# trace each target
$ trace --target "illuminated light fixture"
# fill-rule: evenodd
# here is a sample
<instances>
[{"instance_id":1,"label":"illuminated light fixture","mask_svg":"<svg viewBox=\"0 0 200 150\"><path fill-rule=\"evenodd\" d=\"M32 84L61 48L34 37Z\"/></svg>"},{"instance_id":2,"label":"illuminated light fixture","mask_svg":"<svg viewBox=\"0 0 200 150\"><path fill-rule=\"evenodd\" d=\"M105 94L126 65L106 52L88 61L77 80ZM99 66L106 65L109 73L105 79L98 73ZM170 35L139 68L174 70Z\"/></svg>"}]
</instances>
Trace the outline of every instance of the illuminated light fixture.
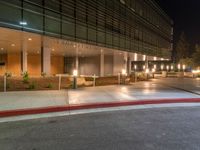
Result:
<instances>
[{"instance_id":1,"label":"illuminated light fixture","mask_svg":"<svg viewBox=\"0 0 200 150\"><path fill-rule=\"evenodd\" d=\"M166 69L169 70L169 66L167 64Z\"/></svg>"},{"instance_id":2,"label":"illuminated light fixture","mask_svg":"<svg viewBox=\"0 0 200 150\"><path fill-rule=\"evenodd\" d=\"M134 57L134 61L137 61L138 60L138 56L135 52Z\"/></svg>"},{"instance_id":3,"label":"illuminated light fixture","mask_svg":"<svg viewBox=\"0 0 200 150\"><path fill-rule=\"evenodd\" d=\"M145 71L145 73L149 73L149 69L147 68Z\"/></svg>"},{"instance_id":4,"label":"illuminated light fixture","mask_svg":"<svg viewBox=\"0 0 200 150\"><path fill-rule=\"evenodd\" d=\"M76 45L72 46L75 48L76 48Z\"/></svg>"},{"instance_id":5,"label":"illuminated light fixture","mask_svg":"<svg viewBox=\"0 0 200 150\"><path fill-rule=\"evenodd\" d=\"M154 68L153 67L152 72L155 73L156 69Z\"/></svg>"},{"instance_id":6,"label":"illuminated light fixture","mask_svg":"<svg viewBox=\"0 0 200 150\"><path fill-rule=\"evenodd\" d=\"M14 45L16 44L11 44L12 47L16 46Z\"/></svg>"},{"instance_id":7,"label":"illuminated light fixture","mask_svg":"<svg viewBox=\"0 0 200 150\"><path fill-rule=\"evenodd\" d=\"M183 70L187 69L186 68L186 65L182 65Z\"/></svg>"},{"instance_id":8,"label":"illuminated light fixture","mask_svg":"<svg viewBox=\"0 0 200 150\"><path fill-rule=\"evenodd\" d=\"M173 64L172 66L171 64L171 70L175 69L174 68Z\"/></svg>"},{"instance_id":9,"label":"illuminated light fixture","mask_svg":"<svg viewBox=\"0 0 200 150\"><path fill-rule=\"evenodd\" d=\"M145 70L146 66L144 64L143 66L143 70Z\"/></svg>"},{"instance_id":10,"label":"illuminated light fixture","mask_svg":"<svg viewBox=\"0 0 200 150\"><path fill-rule=\"evenodd\" d=\"M29 41L32 41L32 38L28 38Z\"/></svg>"},{"instance_id":11,"label":"illuminated light fixture","mask_svg":"<svg viewBox=\"0 0 200 150\"><path fill-rule=\"evenodd\" d=\"M192 70L192 73L195 74L200 73L200 70Z\"/></svg>"},{"instance_id":12,"label":"illuminated light fixture","mask_svg":"<svg viewBox=\"0 0 200 150\"><path fill-rule=\"evenodd\" d=\"M27 25L27 22L25 21L20 21L19 24L22 25Z\"/></svg>"},{"instance_id":13,"label":"illuminated light fixture","mask_svg":"<svg viewBox=\"0 0 200 150\"><path fill-rule=\"evenodd\" d=\"M178 71L179 70L181 69L181 65L179 63L177 67L178 67Z\"/></svg>"},{"instance_id":14,"label":"illuminated light fixture","mask_svg":"<svg viewBox=\"0 0 200 150\"><path fill-rule=\"evenodd\" d=\"M78 72L75 68L75 70L73 70L73 76L76 77L78 76Z\"/></svg>"},{"instance_id":15,"label":"illuminated light fixture","mask_svg":"<svg viewBox=\"0 0 200 150\"><path fill-rule=\"evenodd\" d=\"M154 57L154 61L157 61L157 57Z\"/></svg>"},{"instance_id":16,"label":"illuminated light fixture","mask_svg":"<svg viewBox=\"0 0 200 150\"><path fill-rule=\"evenodd\" d=\"M158 68L157 67L157 65L154 65L154 69Z\"/></svg>"},{"instance_id":17,"label":"illuminated light fixture","mask_svg":"<svg viewBox=\"0 0 200 150\"><path fill-rule=\"evenodd\" d=\"M134 65L134 69L136 70L137 69L137 65Z\"/></svg>"},{"instance_id":18,"label":"illuminated light fixture","mask_svg":"<svg viewBox=\"0 0 200 150\"><path fill-rule=\"evenodd\" d=\"M146 59L146 55L143 55L143 61L147 60Z\"/></svg>"},{"instance_id":19,"label":"illuminated light fixture","mask_svg":"<svg viewBox=\"0 0 200 150\"><path fill-rule=\"evenodd\" d=\"M122 69L122 75L127 75L126 69Z\"/></svg>"},{"instance_id":20,"label":"illuminated light fixture","mask_svg":"<svg viewBox=\"0 0 200 150\"><path fill-rule=\"evenodd\" d=\"M165 60L163 59L165 58L161 58L161 61Z\"/></svg>"},{"instance_id":21,"label":"illuminated light fixture","mask_svg":"<svg viewBox=\"0 0 200 150\"><path fill-rule=\"evenodd\" d=\"M164 65L161 65L161 70L163 70L164 69Z\"/></svg>"},{"instance_id":22,"label":"illuminated light fixture","mask_svg":"<svg viewBox=\"0 0 200 150\"><path fill-rule=\"evenodd\" d=\"M53 51L55 51L54 47L52 50Z\"/></svg>"},{"instance_id":23,"label":"illuminated light fixture","mask_svg":"<svg viewBox=\"0 0 200 150\"><path fill-rule=\"evenodd\" d=\"M1 50L4 50L4 48L1 48Z\"/></svg>"}]
</instances>

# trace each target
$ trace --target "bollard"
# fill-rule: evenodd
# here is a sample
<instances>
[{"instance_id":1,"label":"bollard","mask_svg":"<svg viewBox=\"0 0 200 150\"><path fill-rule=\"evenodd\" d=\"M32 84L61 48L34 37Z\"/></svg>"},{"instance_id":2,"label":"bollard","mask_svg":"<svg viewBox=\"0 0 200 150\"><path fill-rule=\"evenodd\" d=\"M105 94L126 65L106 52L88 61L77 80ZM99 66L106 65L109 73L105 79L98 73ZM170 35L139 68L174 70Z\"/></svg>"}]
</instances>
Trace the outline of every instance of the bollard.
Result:
<instances>
[{"instance_id":1,"label":"bollard","mask_svg":"<svg viewBox=\"0 0 200 150\"><path fill-rule=\"evenodd\" d=\"M6 85L7 87L6 79L6 75L4 75L4 91L5 93L7 88Z\"/></svg>"},{"instance_id":2,"label":"bollard","mask_svg":"<svg viewBox=\"0 0 200 150\"><path fill-rule=\"evenodd\" d=\"M59 75L59 91L61 88L61 75Z\"/></svg>"},{"instance_id":3,"label":"bollard","mask_svg":"<svg viewBox=\"0 0 200 150\"><path fill-rule=\"evenodd\" d=\"M73 89L77 89L77 76L73 76Z\"/></svg>"},{"instance_id":4,"label":"bollard","mask_svg":"<svg viewBox=\"0 0 200 150\"><path fill-rule=\"evenodd\" d=\"M135 82L137 82L137 73L136 71L134 75L135 79Z\"/></svg>"},{"instance_id":5,"label":"bollard","mask_svg":"<svg viewBox=\"0 0 200 150\"><path fill-rule=\"evenodd\" d=\"M94 73L93 80L93 85L95 88L96 84L96 77Z\"/></svg>"}]
</instances>

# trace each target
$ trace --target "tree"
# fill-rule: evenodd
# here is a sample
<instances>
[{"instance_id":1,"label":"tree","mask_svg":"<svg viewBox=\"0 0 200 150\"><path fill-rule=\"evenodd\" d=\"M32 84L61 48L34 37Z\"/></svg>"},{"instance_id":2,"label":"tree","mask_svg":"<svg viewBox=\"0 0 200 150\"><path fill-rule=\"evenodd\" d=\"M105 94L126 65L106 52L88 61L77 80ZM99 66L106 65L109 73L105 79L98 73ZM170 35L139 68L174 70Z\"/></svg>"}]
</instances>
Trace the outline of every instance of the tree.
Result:
<instances>
[{"instance_id":1,"label":"tree","mask_svg":"<svg viewBox=\"0 0 200 150\"><path fill-rule=\"evenodd\" d=\"M192 56L193 61L195 66L196 67L200 66L200 46L197 44L196 43L195 50L195 51L193 55Z\"/></svg>"},{"instance_id":2,"label":"tree","mask_svg":"<svg viewBox=\"0 0 200 150\"><path fill-rule=\"evenodd\" d=\"M189 44L186 39L185 33L183 31L180 36L180 38L178 42L177 41L176 52L176 58L177 62L181 60L182 59L188 58L189 56Z\"/></svg>"}]
</instances>

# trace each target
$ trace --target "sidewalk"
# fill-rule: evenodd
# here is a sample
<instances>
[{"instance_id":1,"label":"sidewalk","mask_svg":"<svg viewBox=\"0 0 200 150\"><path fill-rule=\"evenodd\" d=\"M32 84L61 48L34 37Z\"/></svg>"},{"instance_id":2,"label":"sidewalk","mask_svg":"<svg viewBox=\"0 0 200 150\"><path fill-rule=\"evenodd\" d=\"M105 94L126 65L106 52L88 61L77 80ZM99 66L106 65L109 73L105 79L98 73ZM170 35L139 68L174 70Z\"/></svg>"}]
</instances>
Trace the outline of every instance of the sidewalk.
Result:
<instances>
[{"instance_id":1,"label":"sidewalk","mask_svg":"<svg viewBox=\"0 0 200 150\"><path fill-rule=\"evenodd\" d=\"M22 110L24 111L30 110L34 110L31 114L36 113L35 109L39 109L38 113L41 113L48 112L49 108L51 108L49 112L69 110L75 106L77 107L73 109L81 109L105 106L105 107L109 107L121 105L125 104L126 105L130 105L142 103L160 103L164 101L170 103L177 99L177 100L184 99L192 99L196 101L200 96L190 93L176 89L172 88L152 82L142 82L127 86L120 85L96 87L82 88L75 90L48 91L34 91L14 92L0 93L0 117L2 112L6 115L6 112ZM16 113L12 113L13 115ZM169 101L167 100L172 99Z\"/></svg>"}]
</instances>

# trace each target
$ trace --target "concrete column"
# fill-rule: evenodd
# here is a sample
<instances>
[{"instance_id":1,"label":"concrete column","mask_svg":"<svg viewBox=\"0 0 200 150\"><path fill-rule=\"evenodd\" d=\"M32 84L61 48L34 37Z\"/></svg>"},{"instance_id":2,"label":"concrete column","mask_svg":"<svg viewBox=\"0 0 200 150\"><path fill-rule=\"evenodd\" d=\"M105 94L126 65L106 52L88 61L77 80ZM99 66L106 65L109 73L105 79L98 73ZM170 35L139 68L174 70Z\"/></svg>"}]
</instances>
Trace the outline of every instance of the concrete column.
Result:
<instances>
[{"instance_id":1,"label":"concrete column","mask_svg":"<svg viewBox=\"0 0 200 150\"><path fill-rule=\"evenodd\" d=\"M42 55L42 65L43 63L42 68L42 72L45 73L47 74L45 75L50 75L51 73L51 49L49 48L43 47L43 48L42 52L43 50Z\"/></svg>"},{"instance_id":2,"label":"concrete column","mask_svg":"<svg viewBox=\"0 0 200 150\"><path fill-rule=\"evenodd\" d=\"M28 64L27 66L27 54L28 56L27 49L27 45L24 41L22 44L22 54L21 58L22 56L21 60L22 58L21 64L22 62L22 71L23 73L28 71L27 68Z\"/></svg>"},{"instance_id":3,"label":"concrete column","mask_svg":"<svg viewBox=\"0 0 200 150\"><path fill-rule=\"evenodd\" d=\"M122 69L125 69L128 74L128 54L126 53L124 53L124 68Z\"/></svg>"},{"instance_id":4,"label":"concrete column","mask_svg":"<svg viewBox=\"0 0 200 150\"><path fill-rule=\"evenodd\" d=\"M100 58L100 76L103 77L104 75L104 53L105 52L101 51Z\"/></svg>"},{"instance_id":5,"label":"concrete column","mask_svg":"<svg viewBox=\"0 0 200 150\"><path fill-rule=\"evenodd\" d=\"M128 74L131 74L131 66L132 68L131 59L129 55L128 60L128 65L127 63L128 67Z\"/></svg>"},{"instance_id":6,"label":"concrete column","mask_svg":"<svg viewBox=\"0 0 200 150\"><path fill-rule=\"evenodd\" d=\"M79 59L78 55L76 55L75 62L75 69L78 70L79 70Z\"/></svg>"}]
</instances>

